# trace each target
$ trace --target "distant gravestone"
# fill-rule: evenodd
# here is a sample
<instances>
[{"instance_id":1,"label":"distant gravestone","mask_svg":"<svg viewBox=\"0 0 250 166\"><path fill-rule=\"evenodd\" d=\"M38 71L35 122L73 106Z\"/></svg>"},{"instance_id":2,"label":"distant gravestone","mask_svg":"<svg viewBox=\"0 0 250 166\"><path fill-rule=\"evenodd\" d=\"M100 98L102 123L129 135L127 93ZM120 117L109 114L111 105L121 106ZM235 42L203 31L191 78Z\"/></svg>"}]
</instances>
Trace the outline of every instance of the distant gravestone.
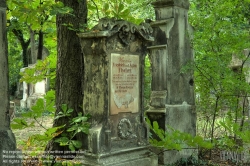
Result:
<instances>
[{"instance_id":1,"label":"distant gravestone","mask_svg":"<svg viewBox=\"0 0 250 166\"><path fill-rule=\"evenodd\" d=\"M147 42L152 40L151 34L152 30L148 24L138 26L122 20L106 19L102 19L97 26L94 27L91 32L78 34L81 40L82 49L84 56L84 61L83 92L84 96L83 103L84 114L88 113L92 115L91 122L91 127L89 131L87 149L84 154L85 158L82 165L95 166L101 165L106 166L130 166L134 165L141 166L156 166L158 162L156 156L148 150L148 130L144 120L143 101L143 86L144 82L143 77L145 55Z\"/></svg>"},{"instance_id":2,"label":"distant gravestone","mask_svg":"<svg viewBox=\"0 0 250 166\"><path fill-rule=\"evenodd\" d=\"M28 61L29 64L35 64L37 61L38 47L39 46L35 46L34 55L31 54L31 49L30 47L27 51ZM44 60L49 54L49 50L45 47L43 45L42 55L42 59L40 60Z\"/></svg>"},{"instance_id":3,"label":"distant gravestone","mask_svg":"<svg viewBox=\"0 0 250 166\"><path fill-rule=\"evenodd\" d=\"M21 91L16 93L19 94L22 92L22 99L20 102L21 109L22 108L31 108L36 102L39 98L43 97L48 90L49 85L49 81L46 77L45 79L41 81L34 84L30 83L28 85L25 81L20 83L21 84L23 84L19 86L22 87L18 89ZM35 66L37 59L33 57L32 59L31 56L31 52L29 48L28 52L29 60L29 66L24 68L22 68L21 67L20 72L24 72L26 68L31 68L35 67ZM43 53L42 60L44 60L48 55L49 57L49 52L47 48L45 47L43 47ZM37 46L35 51L37 55L38 50L38 47ZM34 59L33 60L33 61L30 60Z\"/></svg>"}]
</instances>

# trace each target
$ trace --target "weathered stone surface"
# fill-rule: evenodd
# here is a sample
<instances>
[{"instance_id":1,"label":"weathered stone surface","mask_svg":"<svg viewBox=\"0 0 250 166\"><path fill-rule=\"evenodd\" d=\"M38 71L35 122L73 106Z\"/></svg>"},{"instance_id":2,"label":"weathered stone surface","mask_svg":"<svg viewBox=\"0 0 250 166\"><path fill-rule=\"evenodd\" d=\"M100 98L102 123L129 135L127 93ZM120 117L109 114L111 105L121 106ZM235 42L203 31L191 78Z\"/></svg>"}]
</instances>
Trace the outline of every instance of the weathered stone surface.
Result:
<instances>
[{"instance_id":1,"label":"weathered stone surface","mask_svg":"<svg viewBox=\"0 0 250 166\"><path fill-rule=\"evenodd\" d=\"M87 156L82 164L86 166L156 166L158 165L157 156L153 153L149 152L147 148L136 148L132 149L126 149L121 151L117 151L109 154L110 155L92 156L90 154L85 155Z\"/></svg>"},{"instance_id":2,"label":"weathered stone surface","mask_svg":"<svg viewBox=\"0 0 250 166\"><path fill-rule=\"evenodd\" d=\"M35 46L34 51L34 55L33 56L35 57L32 57L31 53L31 49L30 47L27 51L29 66L31 64L35 64L37 61L38 47L39 46ZM42 52L42 59L40 60L44 60L49 54L49 50L45 47L43 47Z\"/></svg>"},{"instance_id":3,"label":"weathered stone surface","mask_svg":"<svg viewBox=\"0 0 250 166\"><path fill-rule=\"evenodd\" d=\"M154 107L155 108L165 108L165 105L167 97L167 91L151 91L150 106Z\"/></svg>"},{"instance_id":4,"label":"weathered stone surface","mask_svg":"<svg viewBox=\"0 0 250 166\"><path fill-rule=\"evenodd\" d=\"M21 151L17 150L16 147L16 142L15 137L11 130L0 130L0 165L3 166L20 166L22 165L22 161L20 155L21 157Z\"/></svg>"},{"instance_id":5,"label":"weathered stone surface","mask_svg":"<svg viewBox=\"0 0 250 166\"><path fill-rule=\"evenodd\" d=\"M2 10L6 10L6 2L3 0L1 0L0 3L0 8L3 8L2 9ZM1 10L1 9L0 9L0 10Z\"/></svg>"},{"instance_id":6,"label":"weathered stone surface","mask_svg":"<svg viewBox=\"0 0 250 166\"><path fill-rule=\"evenodd\" d=\"M7 46L7 41L6 20L6 1L0 1L0 79L1 77L0 86L0 165L3 166L21 165L21 162L16 155L11 154L11 155L7 154L11 151L16 153L16 141L14 135L11 130L10 128L10 124L9 99L8 75Z\"/></svg>"},{"instance_id":7,"label":"weathered stone surface","mask_svg":"<svg viewBox=\"0 0 250 166\"><path fill-rule=\"evenodd\" d=\"M8 70L7 51L7 44L6 17L6 9L5 7L4 3L2 3L0 4L4 6L0 6L0 78L2 78L0 82L0 125L0 129L6 129L6 131L9 127L9 101L8 78Z\"/></svg>"},{"instance_id":8,"label":"weathered stone surface","mask_svg":"<svg viewBox=\"0 0 250 166\"><path fill-rule=\"evenodd\" d=\"M148 23L138 26L122 20L106 19L102 19L98 25L93 28L90 32L80 34L82 50L84 55L84 73L83 80L84 84L83 89L84 96L83 103L83 107L84 113L88 113L92 115L90 132L88 136L88 149L85 154L86 159L84 165L117 165L121 166L136 165L157 165L157 158L155 155L147 156L148 136L148 130L144 120L143 105L143 79L144 59L147 49L147 42L152 40L151 34L152 30Z\"/></svg>"},{"instance_id":9,"label":"weathered stone surface","mask_svg":"<svg viewBox=\"0 0 250 166\"><path fill-rule=\"evenodd\" d=\"M171 6L179 7L188 9L190 4L189 5L189 1L187 0L156 0L156 1L152 3L156 8L170 7Z\"/></svg>"},{"instance_id":10,"label":"weathered stone surface","mask_svg":"<svg viewBox=\"0 0 250 166\"><path fill-rule=\"evenodd\" d=\"M147 114L151 121L157 121L159 125L162 129L167 130L166 125L170 126L177 130L195 135L196 133L196 115L194 109L195 101L193 71L190 70L183 72L182 68L193 61L193 53L191 48L190 39L191 30L188 21L188 12L189 4L188 0L159 0L152 3L154 5L156 16L156 21L152 22L151 25L154 30L153 35L155 39L150 47L148 47L150 54L152 79L151 86L152 91L150 105ZM161 153L158 161L162 164L170 164L182 157L188 157L193 154L191 150L178 152L172 151Z\"/></svg>"}]
</instances>

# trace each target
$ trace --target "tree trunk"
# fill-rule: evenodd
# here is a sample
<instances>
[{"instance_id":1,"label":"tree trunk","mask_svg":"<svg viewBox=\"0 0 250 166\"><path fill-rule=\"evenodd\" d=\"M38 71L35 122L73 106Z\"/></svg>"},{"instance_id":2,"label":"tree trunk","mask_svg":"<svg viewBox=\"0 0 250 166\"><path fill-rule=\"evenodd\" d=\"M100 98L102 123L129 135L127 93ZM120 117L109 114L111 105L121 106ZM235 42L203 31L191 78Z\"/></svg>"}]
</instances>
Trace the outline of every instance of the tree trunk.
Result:
<instances>
[{"instance_id":1,"label":"tree trunk","mask_svg":"<svg viewBox=\"0 0 250 166\"><path fill-rule=\"evenodd\" d=\"M39 37L38 48L37 59L42 60L43 50L43 33L41 29L39 32Z\"/></svg>"},{"instance_id":2,"label":"tree trunk","mask_svg":"<svg viewBox=\"0 0 250 166\"><path fill-rule=\"evenodd\" d=\"M6 1L4 0L0 0L0 79L1 77L0 86L0 165L3 166L16 165L20 165L18 164L14 164L8 163L9 160L5 156L8 151L16 151L16 141L14 135L11 130L10 128L10 124L9 103L9 98L8 77L8 70L7 45L7 41L6 20Z\"/></svg>"},{"instance_id":3,"label":"tree trunk","mask_svg":"<svg viewBox=\"0 0 250 166\"><path fill-rule=\"evenodd\" d=\"M83 56L81 50L80 41L77 35L77 32L69 29L66 25L72 24L74 29L80 29L81 25L86 24L87 20L87 7L86 0L61 0L65 5L73 9L73 15L65 15L59 14L56 21L57 27L57 51L58 51L56 75L56 116L61 110L62 104L67 104L68 108L74 109L74 111L71 115L71 118L76 117L78 112L83 112L81 107L83 102L82 85L82 81L83 60ZM67 147L61 147L56 143L53 140L47 145L46 150L56 151L54 150L67 150ZM68 118L62 118L54 120L53 127L64 125L69 123ZM83 138L78 138L82 141Z\"/></svg>"},{"instance_id":4,"label":"tree trunk","mask_svg":"<svg viewBox=\"0 0 250 166\"><path fill-rule=\"evenodd\" d=\"M27 67L29 63L29 58L27 52L30 41L30 40L29 38L26 42L25 40L23 36L23 35L22 31L17 29L13 29L12 31L19 41L21 45L23 52L22 50L23 62L23 67Z\"/></svg>"}]
</instances>

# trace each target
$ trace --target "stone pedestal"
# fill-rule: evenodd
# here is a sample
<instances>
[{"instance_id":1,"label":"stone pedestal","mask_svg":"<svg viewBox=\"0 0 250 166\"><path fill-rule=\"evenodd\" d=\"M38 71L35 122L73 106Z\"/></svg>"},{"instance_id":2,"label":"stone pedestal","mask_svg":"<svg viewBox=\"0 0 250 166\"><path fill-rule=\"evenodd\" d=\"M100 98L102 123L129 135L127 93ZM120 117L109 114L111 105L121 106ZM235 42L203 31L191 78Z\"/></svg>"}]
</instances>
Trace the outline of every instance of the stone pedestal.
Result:
<instances>
[{"instance_id":1,"label":"stone pedestal","mask_svg":"<svg viewBox=\"0 0 250 166\"><path fill-rule=\"evenodd\" d=\"M143 81L144 57L146 53L146 43L152 40L150 35L152 30L148 24L138 26L124 21L102 19L98 25L93 28L91 32L79 34L84 58L83 94L84 94L83 106L84 114L88 113L92 115L90 131L88 137L87 151L84 153L85 159L83 165L128 166L134 165L143 166L157 166L157 156L148 150L148 130L144 120L143 101Z\"/></svg>"},{"instance_id":2,"label":"stone pedestal","mask_svg":"<svg viewBox=\"0 0 250 166\"><path fill-rule=\"evenodd\" d=\"M83 165L94 166L158 166L158 157L154 154L149 152L147 147L144 147L140 148L135 148L127 149L116 151L106 154L100 155L102 156L97 156L90 153L86 153L85 156L86 156L84 161Z\"/></svg>"},{"instance_id":3,"label":"stone pedestal","mask_svg":"<svg viewBox=\"0 0 250 166\"><path fill-rule=\"evenodd\" d=\"M151 46L148 48L150 52L151 68L152 79L151 88L151 96L150 107L147 113L148 116L151 121L157 121L159 125L162 129L167 130L167 126L170 126L177 130L195 135L196 133L196 116L195 109L194 86L193 71L190 70L183 72L182 68L193 61L193 54L190 42L190 27L188 23L188 10L189 4L187 0L158 0L153 3L156 15L156 21L152 22L151 25L154 30L153 35L155 39ZM170 164L175 162L182 157L186 158L197 154L197 149L189 149L187 150L183 150L179 152L175 151L165 151L159 158L159 163L164 164Z\"/></svg>"}]
</instances>

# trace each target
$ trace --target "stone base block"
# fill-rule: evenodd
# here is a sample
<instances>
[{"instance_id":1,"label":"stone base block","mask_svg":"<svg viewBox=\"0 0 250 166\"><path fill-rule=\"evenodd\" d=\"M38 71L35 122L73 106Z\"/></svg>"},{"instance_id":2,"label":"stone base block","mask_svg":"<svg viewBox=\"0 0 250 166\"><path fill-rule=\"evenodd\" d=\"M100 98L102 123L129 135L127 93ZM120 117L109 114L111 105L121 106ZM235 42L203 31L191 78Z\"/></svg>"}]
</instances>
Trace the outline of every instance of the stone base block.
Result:
<instances>
[{"instance_id":1,"label":"stone base block","mask_svg":"<svg viewBox=\"0 0 250 166\"><path fill-rule=\"evenodd\" d=\"M20 107L23 108L27 108L27 100L26 99L22 99L21 101L20 99Z\"/></svg>"},{"instance_id":2,"label":"stone base block","mask_svg":"<svg viewBox=\"0 0 250 166\"><path fill-rule=\"evenodd\" d=\"M166 151L162 154L164 155L159 156L159 163L161 163L165 165L166 164L172 164L176 162L182 158L186 159L192 156L195 158L199 157L198 156L198 149L184 149L180 151L173 150L171 151Z\"/></svg>"},{"instance_id":3,"label":"stone base block","mask_svg":"<svg viewBox=\"0 0 250 166\"><path fill-rule=\"evenodd\" d=\"M182 132L191 134L193 136L197 135L196 134L196 118L195 107L192 105L190 105L185 102L182 103L184 104L174 105L165 105L165 108L153 108L155 107L150 108L147 112L147 114L151 122L156 121L157 121L160 127L164 130L168 130L168 126L176 130L178 130ZM164 151L164 152L157 150L156 154L159 154L159 164L163 164L163 165L175 163L177 161L182 158L187 158L191 156L195 156L194 157L198 155L198 153L197 149L190 149L194 147L187 147L188 149L184 149L180 151ZM155 136L154 134L153 132L153 136Z\"/></svg>"},{"instance_id":4,"label":"stone base block","mask_svg":"<svg viewBox=\"0 0 250 166\"><path fill-rule=\"evenodd\" d=\"M160 148L152 147L151 146L151 151L158 155L158 161L159 165L171 165L175 163L182 158L185 159L186 159L192 156L193 157L198 159L198 150L197 148L191 149L193 148L185 149L180 150L182 151L172 150L168 150Z\"/></svg>"},{"instance_id":5,"label":"stone base block","mask_svg":"<svg viewBox=\"0 0 250 166\"><path fill-rule=\"evenodd\" d=\"M243 163L250 163L250 154L249 150L250 148L250 144L247 144L247 143L243 145L244 149L243 154L243 159L242 157Z\"/></svg>"},{"instance_id":6,"label":"stone base block","mask_svg":"<svg viewBox=\"0 0 250 166\"><path fill-rule=\"evenodd\" d=\"M17 150L16 148L16 144L15 137L12 131L10 130L0 130L0 165L3 166L20 166L22 165L22 161L20 155L21 157L21 151Z\"/></svg>"},{"instance_id":7,"label":"stone base block","mask_svg":"<svg viewBox=\"0 0 250 166\"><path fill-rule=\"evenodd\" d=\"M120 150L122 151L113 152L106 154L93 155L86 153L85 155L85 159L84 159L82 164L85 166L158 166L158 156L153 153L149 152L148 148L133 148L135 149Z\"/></svg>"}]
</instances>

